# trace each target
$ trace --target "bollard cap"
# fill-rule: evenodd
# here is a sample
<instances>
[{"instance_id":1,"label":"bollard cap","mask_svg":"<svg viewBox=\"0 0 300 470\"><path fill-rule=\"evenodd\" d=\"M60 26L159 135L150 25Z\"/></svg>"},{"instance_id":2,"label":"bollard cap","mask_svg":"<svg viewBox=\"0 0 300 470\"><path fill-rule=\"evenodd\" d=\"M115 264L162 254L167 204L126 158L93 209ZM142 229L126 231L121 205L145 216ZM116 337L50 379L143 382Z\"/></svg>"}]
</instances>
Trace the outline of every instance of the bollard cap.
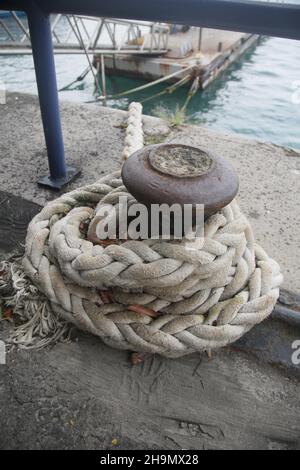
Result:
<instances>
[{"instance_id":1,"label":"bollard cap","mask_svg":"<svg viewBox=\"0 0 300 470\"><path fill-rule=\"evenodd\" d=\"M155 203L160 204L165 203L169 205L175 203L182 204L203 204L205 217L215 213L230 203L237 194L239 186L238 176L232 165L222 157L213 154L205 149L179 144L159 144L145 147L131 155L122 167L122 179L128 191L140 202L148 206Z\"/></svg>"}]
</instances>

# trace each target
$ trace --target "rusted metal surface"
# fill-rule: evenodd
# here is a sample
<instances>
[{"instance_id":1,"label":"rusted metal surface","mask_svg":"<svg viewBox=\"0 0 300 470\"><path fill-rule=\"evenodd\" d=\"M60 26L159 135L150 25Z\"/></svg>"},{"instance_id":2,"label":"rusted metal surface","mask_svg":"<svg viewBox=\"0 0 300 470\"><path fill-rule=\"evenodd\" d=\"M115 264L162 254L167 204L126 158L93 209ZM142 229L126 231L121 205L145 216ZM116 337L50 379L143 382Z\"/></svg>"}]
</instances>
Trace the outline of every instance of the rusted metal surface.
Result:
<instances>
[{"instance_id":1,"label":"rusted metal surface","mask_svg":"<svg viewBox=\"0 0 300 470\"><path fill-rule=\"evenodd\" d=\"M146 147L132 155L123 165L122 176L124 183L129 192L140 202L146 205L165 203L169 205L176 203L181 205L188 204L203 204L205 216L213 214L230 203L237 193L239 185L239 179L233 167L227 160L204 149L178 144L160 144Z\"/></svg>"}]
</instances>

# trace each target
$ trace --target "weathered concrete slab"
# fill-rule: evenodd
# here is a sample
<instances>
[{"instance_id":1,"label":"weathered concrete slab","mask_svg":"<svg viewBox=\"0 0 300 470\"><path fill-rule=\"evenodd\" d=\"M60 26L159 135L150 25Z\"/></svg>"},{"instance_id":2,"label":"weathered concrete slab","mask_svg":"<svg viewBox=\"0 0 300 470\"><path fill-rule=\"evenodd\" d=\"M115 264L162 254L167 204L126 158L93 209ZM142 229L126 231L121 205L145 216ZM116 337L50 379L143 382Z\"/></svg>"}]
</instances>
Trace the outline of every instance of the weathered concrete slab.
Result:
<instances>
[{"instance_id":1,"label":"weathered concrete slab","mask_svg":"<svg viewBox=\"0 0 300 470\"><path fill-rule=\"evenodd\" d=\"M284 287L300 294L300 245L299 241L300 223L300 154L296 152L273 145L241 138L234 135L224 135L199 126L182 126L171 130L166 123L156 118L145 117L146 142L154 143L163 140L207 147L229 159L238 171L240 178L240 204L253 225L258 242L280 263L285 277ZM36 183L37 179L48 172L46 155L38 103L34 96L9 93L7 106L0 106L0 146L1 166L0 171L1 189L41 205L59 194L38 187ZM68 190L93 181L105 173L117 169L120 163L124 134L123 125L127 113L94 105L81 105L62 103L61 108L66 150L68 162L81 167L83 175L69 186Z\"/></svg>"},{"instance_id":2,"label":"weathered concrete slab","mask_svg":"<svg viewBox=\"0 0 300 470\"><path fill-rule=\"evenodd\" d=\"M23 253L24 249L24 243L28 225L31 219L41 210L41 206L32 202L23 199L6 192L0 191L0 260Z\"/></svg>"}]
</instances>

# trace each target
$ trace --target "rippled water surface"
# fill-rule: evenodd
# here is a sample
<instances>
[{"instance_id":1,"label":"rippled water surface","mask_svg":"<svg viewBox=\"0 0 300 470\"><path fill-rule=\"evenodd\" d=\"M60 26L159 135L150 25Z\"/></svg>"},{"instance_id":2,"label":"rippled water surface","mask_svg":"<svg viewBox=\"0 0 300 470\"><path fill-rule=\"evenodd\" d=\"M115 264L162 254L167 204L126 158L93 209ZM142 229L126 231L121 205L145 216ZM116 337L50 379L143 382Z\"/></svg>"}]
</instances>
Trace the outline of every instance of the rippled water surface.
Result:
<instances>
[{"instance_id":1,"label":"rippled water surface","mask_svg":"<svg viewBox=\"0 0 300 470\"><path fill-rule=\"evenodd\" d=\"M211 85L206 91L198 92L188 106L186 116L188 122L199 123L221 131L231 132L300 149L300 93L296 90L300 88L300 42L274 38L262 39L259 44L236 63ZM5 83L9 90L36 93L33 64L31 56L14 56L6 57L0 56L0 80ZM57 75L59 87L66 85L81 73L87 64L85 56L56 56ZM159 106L173 111L184 103L188 89L184 87L171 95L167 95L145 102L144 113L157 114ZM77 89L60 93L61 99L83 102L93 99L94 86L91 73ZM121 78L108 79L108 92L113 94L136 86L144 82ZM162 85L146 91L130 95L130 100L141 100L164 89ZM108 105L124 109L128 106L129 100L125 98L119 100L109 100Z\"/></svg>"}]
</instances>

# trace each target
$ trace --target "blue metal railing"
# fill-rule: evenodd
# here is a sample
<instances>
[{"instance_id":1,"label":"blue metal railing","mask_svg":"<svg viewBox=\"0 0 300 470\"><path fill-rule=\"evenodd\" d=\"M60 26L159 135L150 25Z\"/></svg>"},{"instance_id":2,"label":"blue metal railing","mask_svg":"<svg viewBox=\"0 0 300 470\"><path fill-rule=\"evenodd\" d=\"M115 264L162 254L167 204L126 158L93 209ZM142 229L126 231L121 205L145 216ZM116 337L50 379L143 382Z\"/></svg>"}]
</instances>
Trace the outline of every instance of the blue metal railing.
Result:
<instances>
[{"instance_id":1,"label":"blue metal railing","mask_svg":"<svg viewBox=\"0 0 300 470\"><path fill-rule=\"evenodd\" d=\"M36 74L39 96L50 170L50 177L43 181L50 186L59 188L68 181L76 174L76 169L66 167L59 110L49 15L53 13L78 14L107 17L126 18L141 20L173 22L198 26L294 39L300 39L300 5L246 0L146 0L0 0L0 9L25 11L28 17Z\"/></svg>"}]
</instances>

